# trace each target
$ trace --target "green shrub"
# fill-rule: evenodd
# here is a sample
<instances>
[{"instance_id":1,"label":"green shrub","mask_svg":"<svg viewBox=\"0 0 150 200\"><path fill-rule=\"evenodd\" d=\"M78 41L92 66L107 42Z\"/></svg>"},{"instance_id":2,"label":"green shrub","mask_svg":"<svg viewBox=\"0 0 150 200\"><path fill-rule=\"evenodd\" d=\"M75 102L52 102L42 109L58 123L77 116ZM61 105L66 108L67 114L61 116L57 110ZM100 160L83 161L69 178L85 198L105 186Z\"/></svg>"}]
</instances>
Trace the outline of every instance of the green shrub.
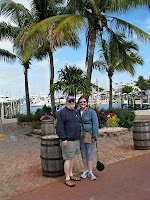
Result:
<instances>
[{"instance_id":1,"label":"green shrub","mask_svg":"<svg viewBox=\"0 0 150 200\"><path fill-rule=\"evenodd\" d=\"M54 126L56 129L57 123L57 119L54 119Z\"/></svg>"},{"instance_id":2,"label":"green shrub","mask_svg":"<svg viewBox=\"0 0 150 200\"><path fill-rule=\"evenodd\" d=\"M19 114L15 117L17 118L19 122L27 122L40 121L40 118L45 114L47 114L52 115L51 112L52 114L52 110L51 107L47 107L45 104L42 109L37 109L37 110L34 114L32 113L29 115L23 114Z\"/></svg>"},{"instance_id":3,"label":"green shrub","mask_svg":"<svg viewBox=\"0 0 150 200\"><path fill-rule=\"evenodd\" d=\"M15 117L17 118L19 122L32 122L34 117L33 118L33 114L27 115L23 114L19 114Z\"/></svg>"},{"instance_id":4,"label":"green shrub","mask_svg":"<svg viewBox=\"0 0 150 200\"><path fill-rule=\"evenodd\" d=\"M41 127L41 121L33 121L32 124L32 128L35 129L40 129Z\"/></svg>"},{"instance_id":5,"label":"green shrub","mask_svg":"<svg viewBox=\"0 0 150 200\"><path fill-rule=\"evenodd\" d=\"M100 128L104 126L106 126L107 118L105 113L104 110L100 110L95 107L95 108L92 109L95 110L96 113L98 118L99 126Z\"/></svg>"},{"instance_id":6,"label":"green shrub","mask_svg":"<svg viewBox=\"0 0 150 200\"><path fill-rule=\"evenodd\" d=\"M46 114L52 115L52 108L49 106L44 105L42 109L43 115Z\"/></svg>"},{"instance_id":7,"label":"green shrub","mask_svg":"<svg viewBox=\"0 0 150 200\"><path fill-rule=\"evenodd\" d=\"M119 118L117 118L113 116L112 118L108 118L107 122L106 123L107 126L110 127L118 127L119 126L118 122L119 124Z\"/></svg>"},{"instance_id":8,"label":"green shrub","mask_svg":"<svg viewBox=\"0 0 150 200\"><path fill-rule=\"evenodd\" d=\"M111 113L115 113L120 120L119 121L119 125L120 127L124 127L129 129L133 126L133 122L136 116L134 112L132 112L129 110L121 109L117 108L115 109L111 109L105 110L106 115L107 114L113 112Z\"/></svg>"},{"instance_id":9,"label":"green shrub","mask_svg":"<svg viewBox=\"0 0 150 200\"><path fill-rule=\"evenodd\" d=\"M42 109L38 109L33 116L34 121L40 121L40 118L45 114Z\"/></svg>"}]
</instances>

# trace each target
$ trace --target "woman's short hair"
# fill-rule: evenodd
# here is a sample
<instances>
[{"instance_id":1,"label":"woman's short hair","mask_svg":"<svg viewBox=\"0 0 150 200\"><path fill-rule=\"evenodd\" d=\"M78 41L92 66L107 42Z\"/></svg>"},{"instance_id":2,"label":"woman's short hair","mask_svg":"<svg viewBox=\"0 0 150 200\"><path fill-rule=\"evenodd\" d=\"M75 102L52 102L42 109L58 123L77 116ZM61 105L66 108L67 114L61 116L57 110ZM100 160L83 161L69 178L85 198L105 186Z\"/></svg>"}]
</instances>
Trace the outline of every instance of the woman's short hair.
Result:
<instances>
[{"instance_id":1,"label":"woman's short hair","mask_svg":"<svg viewBox=\"0 0 150 200\"><path fill-rule=\"evenodd\" d=\"M87 105L88 103L88 97L84 95L82 95L78 100L78 105L79 103L79 102L82 98L86 99Z\"/></svg>"}]
</instances>

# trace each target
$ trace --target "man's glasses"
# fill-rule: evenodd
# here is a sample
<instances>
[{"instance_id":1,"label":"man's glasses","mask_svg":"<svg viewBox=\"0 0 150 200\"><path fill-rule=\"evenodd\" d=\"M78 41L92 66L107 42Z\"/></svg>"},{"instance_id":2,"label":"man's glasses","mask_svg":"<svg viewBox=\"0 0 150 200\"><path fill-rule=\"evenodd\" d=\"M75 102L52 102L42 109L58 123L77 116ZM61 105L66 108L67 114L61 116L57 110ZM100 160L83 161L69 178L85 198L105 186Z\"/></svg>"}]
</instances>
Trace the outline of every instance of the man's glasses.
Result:
<instances>
[{"instance_id":1,"label":"man's glasses","mask_svg":"<svg viewBox=\"0 0 150 200\"><path fill-rule=\"evenodd\" d=\"M72 101L72 103L76 102L72 99L67 102L71 103Z\"/></svg>"},{"instance_id":2,"label":"man's glasses","mask_svg":"<svg viewBox=\"0 0 150 200\"><path fill-rule=\"evenodd\" d=\"M79 103L81 104L82 103L86 103L86 101L80 101Z\"/></svg>"}]
</instances>

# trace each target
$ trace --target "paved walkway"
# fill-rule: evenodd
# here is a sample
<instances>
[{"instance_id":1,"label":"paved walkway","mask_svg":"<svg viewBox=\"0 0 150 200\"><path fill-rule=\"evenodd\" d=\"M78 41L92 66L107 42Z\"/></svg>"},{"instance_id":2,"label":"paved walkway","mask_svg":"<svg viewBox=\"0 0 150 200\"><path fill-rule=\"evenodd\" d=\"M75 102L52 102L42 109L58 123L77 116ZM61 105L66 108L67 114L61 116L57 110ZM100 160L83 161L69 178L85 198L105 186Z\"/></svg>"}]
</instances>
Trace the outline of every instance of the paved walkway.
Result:
<instances>
[{"instance_id":1,"label":"paved walkway","mask_svg":"<svg viewBox=\"0 0 150 200\"><path fill-rule=\"evenodd\" d=\"M102 172L94 171L98 179L92 182L89 178L83 179L79 182L77 182L75 188L70 188L66 187L63 183L63 178L59 181L48 184L44 187L40 187L34 190L17 196L10 200L69 200L67 199L76 200L150 200L150 175L149 171L150 167L150 152L141 156L136 157L121 161L110 165L106 165L106 169Z\"/></svg>"},{"instance_id":2,"label":"paved walkway","mask_svg":"<svg viewBox=\"0 0 150 200\"><path fill-rule=\"evenodd\" d=\"M90 200L141 200L150 200L150 175L149 171L150 167L150 150L135 150L133 144L132 131L117 136L101 137L98 140L98 150L100 158L107 168L102 172L94 171L98 178L97 181L91 182L91 180L87 179L77 183L75 188L69 188L63 184L64 176L55 178L47 178L43 176L41 172L40 149L40 136L31 134L32 128L29 126L22 126L15 123L8 123L13 121L6 120L3 124L3 133L5 137L0 139L0 200L8 200L6 199L15 200L51 200L55 199L66 200L70 199L75 200L83 199ZM80 156L77 156L75 160L74 171L76 174L80 174L83 169L82 161ZM144 115L138 114L135 119L150 119L150 115ZM94 164L96 164L96 159Z\"/></svg>"}]
</instances>

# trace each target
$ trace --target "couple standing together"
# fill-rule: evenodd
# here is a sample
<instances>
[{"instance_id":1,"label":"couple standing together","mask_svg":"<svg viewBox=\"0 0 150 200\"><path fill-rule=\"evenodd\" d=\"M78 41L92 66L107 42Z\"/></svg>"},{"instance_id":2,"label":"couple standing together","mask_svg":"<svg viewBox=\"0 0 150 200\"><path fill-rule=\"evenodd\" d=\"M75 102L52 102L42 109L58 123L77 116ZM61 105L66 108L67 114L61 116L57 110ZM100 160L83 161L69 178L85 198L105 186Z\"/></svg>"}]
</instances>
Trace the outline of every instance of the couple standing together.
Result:
<instances>
[{"instance_id":1,"label":"couple standing together","mask_svg":"<svg viewBox=\"0 0 150 200\"><path fill-rule=\"evenodd\" d=\"M80 178L73 175L73 160L75 156L75 155L79 155L81 150L81 154L84 166L84 171L81 175L81 178L85 178L88 177L92 180L96 180L97 179L95 175L93 174L92 169L94 158L94 154L95 142L98 137L98 130L99 126L97 116L95 111L87 106L88 104L88 100L86 96L81 96L78 101L79 106L80 108L75 111L74 109L75 105L75 100L73 96L68 96L66 100L66 104L65 108L64 108L58 112L57 119L57 125L56 132L60 139L61 140L62 152L63 159L65 160L64 164L64 168L65 176L66 178L64 183L68 186L72 187L75 186L74 182L72 181L80 181ZM91 132L92 140L90 144L84 143L83 140L84 131L86 132ZM84 130L83 129L84 126Z\"/></svg>"}]
</instances>

